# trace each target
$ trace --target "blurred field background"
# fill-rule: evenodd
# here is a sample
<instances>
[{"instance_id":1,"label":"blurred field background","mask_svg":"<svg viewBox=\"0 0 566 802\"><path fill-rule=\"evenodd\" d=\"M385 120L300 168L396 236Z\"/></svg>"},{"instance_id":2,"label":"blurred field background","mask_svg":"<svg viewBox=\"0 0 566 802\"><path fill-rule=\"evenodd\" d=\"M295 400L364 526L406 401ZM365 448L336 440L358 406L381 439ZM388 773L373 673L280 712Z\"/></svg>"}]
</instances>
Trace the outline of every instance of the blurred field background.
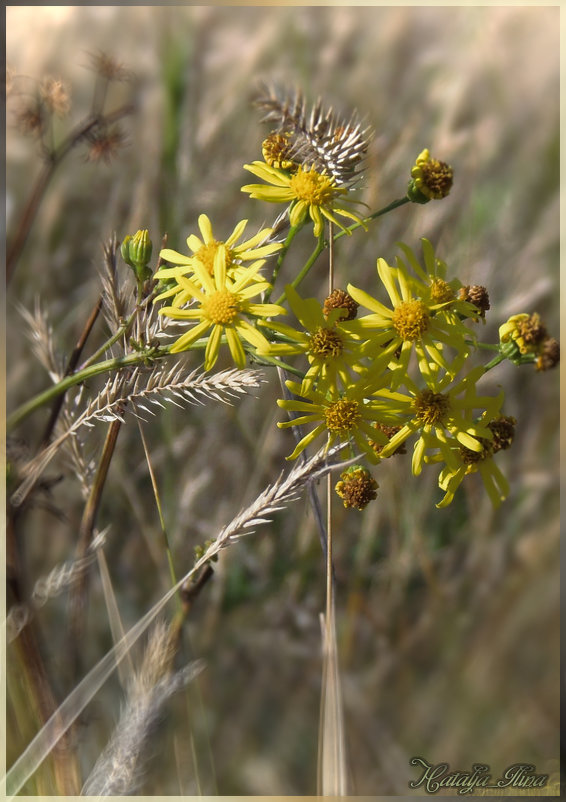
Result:
<instances>
[{"instance_id":1,"label":"blurred field background","mask_svg":"<svg viewBox=\"0 0 566 802\"><path fill-rule=\"evenodd\" d=\"M492 303L483 339L496 341L498 327L511 313L538 311L555 337L559 326L559 9L551 7L12 7L7 8L7 61L9 68L33 78L60 77L72 86L71 120L58 123L61 131L88 112L94 80L87 55L103 49L138 75L137 113L122 123L129 142L110 165L87 163L77 150L68 157L49 188L7 294L7 389L9 410L48 385L36 362L17 305L32 309L37 295L49 315L62 353L69 354L97 297L102 241L147 227L156 245L167 231L170 247L183 251L200 213L207 212L218 236L227 237L238 220L249 218L248 232L271 222L281 208L250 200L239 189L251 179L241 166L257 158L266 132L250 102L258 78L276 78L347 114L355 108L375 131L360 196L373 211L404 195L412 163L424 146L455 168L455 185L449 199L424 206L407 205L337 246L337 285L351 282L373 292L377 256L393 260L400 239L418 251L425 235L461 281L487 285ZM519 420L513 449L498 456L513 489L507 502L494 512L480 483L468 482L447 510L437 510L436 471L412 478L408 455L378 468L379 498L362 513L335 506L338 637L352 794L406 795L417 772L408 763L415 754L465 771L482 761L497 775L513 762L533 763L538 773L557 774L559 740L559 620L558 371L545 374L504 365L485 385L506 391L505 411ZM185 694L168 704L142 793L150 795L299 795L315 793L321 670L320 611L324 610L324 563L312 514L305 497L250 537L222 552L215 574L190 615L186 657L204 657L207 668ZM193 546L211 537L280 473L291 448L291 433L276 428L280 390L274 374L259 393L229 408L218 405L165 412L145 427L179 576L193 564ZM125 629L133 624L169 587L165 556L158 545L159 522L136 424L123 427L99 517L99 528L112 524L105 550ZM57 465L66 478L52 489L52 504L66 513L64 521L38 506L27 514L25 531L30 583L72 554L82 508L74 477ZM40 166L34 144L14 127L14 104L7 98L7 225L10 238ZM118 719L123 692L115 676L88 707L78 730L81 763L86 777ZM71 689L65 671L65 599L58 599L41 610L47 662L61 700ZM112 644L100 584L94 579L82 655L85 674ZM8 679L8 767L34 733L14 678ZM48 414L39 412L17 433L35 444ZM308 278L305 292L324 294L324 264ZM299 270L313 243L305 230L293 257ZM91 435L94 454L105 437L102 424ZM117 85L116 106L132 90L130 85Z\"/></svg>"}]
</instances>

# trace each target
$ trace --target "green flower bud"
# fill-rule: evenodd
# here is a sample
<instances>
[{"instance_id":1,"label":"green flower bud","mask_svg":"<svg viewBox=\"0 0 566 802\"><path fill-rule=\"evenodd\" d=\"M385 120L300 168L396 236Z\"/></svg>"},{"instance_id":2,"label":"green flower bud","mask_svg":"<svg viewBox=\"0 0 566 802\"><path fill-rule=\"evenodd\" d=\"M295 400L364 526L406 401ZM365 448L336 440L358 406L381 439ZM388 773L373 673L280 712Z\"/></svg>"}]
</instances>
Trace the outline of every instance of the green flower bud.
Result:
<instances>
[{"instance_id":1,"label":"green flower bud","mask_svg":"<svg viewBox=\"0 0 566 802\"><path fill-rule=\"evenodd\" d=\"M423 194L417 186L414 179L409 182L407 192L407 196L411 202L415 203L424 204L428 203L431 199Z\"/></svg>"},{"instance_id":2,"label":"green flower bud","mask_svg":"<svg viewBox=\"0 0 566 802\"><path fill-rule=\"evenodd\" d=\"M130 267L134 267L129 255L129 244L132 239L132 235L127 235L124 239L121 244L121 254L123 259Z\"/></svg>"},{"instance_id":3,"label":"green flower bud","mask_svg":"<svg viewBox=\"0 0 566 802\"><path fill-rule=\"evenodd\" d=\"M144 281L151 277L152 273L148 266L148 264L151 258L153 245L149 237L148 230L138 230L134 236L128 235L125 237L121 245L121 254L126 264L133 268L139 281Z\"/></svg>"}]
</instances>

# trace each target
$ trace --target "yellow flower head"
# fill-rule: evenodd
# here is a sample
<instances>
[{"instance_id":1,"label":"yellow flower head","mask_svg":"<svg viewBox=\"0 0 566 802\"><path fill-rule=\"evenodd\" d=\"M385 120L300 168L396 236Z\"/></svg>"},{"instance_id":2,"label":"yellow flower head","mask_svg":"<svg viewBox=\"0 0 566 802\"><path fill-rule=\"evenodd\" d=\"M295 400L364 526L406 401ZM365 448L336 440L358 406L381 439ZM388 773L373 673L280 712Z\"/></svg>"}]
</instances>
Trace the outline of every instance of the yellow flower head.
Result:
<instances>
[{"instance_id":1,"label":"yellow flower head","mask_svg":"<svg viewBox=\"0 0 566 802\"><path fill-rule=\"evenodd\" d=\"M486 442L493 440L494 435L488 424L498 416L503 400L503 393L495 397L477 395L476 384L486 371L483 365L475 368L461 378L453 380L453 375L459 373L467 358L461 354L455 359L450 371L441 376L438 368L429 367L422 375L426 383L424 388L418 387L408 376L402 381L412 397L410 405L411 419L389 441L381 451L383 457L390 456L412 434L418 433L419 437L413 449L412 470L415 475L420 474L425 457L427 451L438 451L441 459L450 467L455 468L454 450L450 444L452 440L469 451L480 453L484 450ZM479 422L473 416L473 411L478 409L484 413Z\"/></svg>"},{"instance_id":2,"label":"yellow flower head","mask_svg":"<svg viewBox=\"0 0 566 802\"><path fill-rule=\"evenodd\" d=\"M335 178L302 165L292 174L259 161L255 161L250 165L244 165L244 169L249 171L269 184L250 184L242 187L242 192L248 192L251 197L270 202L290 204L289 219L292 227L300 226L308 216L314 223L314 235L318 237L322 234L324 226L324 218L334 223L343 230L349 233L337 218L337 214L354 220L364 226L360 217L344 208L344 204L354 202L344 197L348 194L348 188L338 185Z\"/></svg>"},{"instance_id":3,"label":"yellow flower head","mask_svg":"<svg viewBox=\"0 0 566 802\"><path fill-rule=\"evenodd\" d=\"M345 387L351 380L349 371L361 372L363 368L360 363L359 342L350 333L343 330L337 322L343 312L343 308L336 308L325 315L323 306L314 298L302 299L291 285L287 285L284 290L291 309L303 327L303 332L279 322L270 322L263 324L284 338L284 342L270 343L267 355L284 355L305 354L310 365L301 385L301 395L305 394L316 382L319 390L327 386L335 385L339 378Z\"/></svg>"},{"instance_id":4,"label":"yellow flower head","mask_svg":"<svg viewBox=\"0 0 566 802\"><path fill-rule=\"evenodd\" d=\"M463 446L456 441L451 441L446 445L453 453L454 458L442 469L439 478L439 487L445 491L445 497L436 505L439 509L448 506L452 501L456 491L466 476L473 473L479 473L493 506L497 507L509 494L509 484L499 468L495 463L493 457L500 450L508 449L513 441L516 420L511 417L501 416L488 423L488 428L493 436L492 440L481 440L483 448L479 451L472 451ZM436 462L443 457L437 456L432 456L425 461L430 462Z\"/></svg>"},{"instance_id":5,"label":"yellow flower head","mask_svg":"<svg viewBox=\"0 0 566 802\"><path fill-rule=\"evenodd\" d=\"M227 260L224 246L219 246L215 256L213 275L197 260L193 265L194 281L180 274L176 279L181 292L196 303L188 308L173 306L161 308L159 313L174 319L190 321L196 323L171 346L170 353L182 352L193 346L198 339L210 331L205 352L205 370L212 368L218 357L222 337L224 334L235 364L242 369L245 364L245 354L241 337L255 348L264 350L269 347L268 341L249 320L287 313L284 308L275 304L252 303L251 299L269 288L269 282L258 280L257 273L262 263L258 262L233 277L227 276Z\"/></svg>"},{"instance_id":6,"label":"yellow flower head","mask_svg":"<svg viewBox=\"0 0 566 802\"><path fill-rule=\"evenodd\" d=\"M315 423L315 428L305 435L287 459L294 459L321 434L327 433L327 446L331 447L337 440L348 441L362 452L371 463L380 462L374 446L376 442L384 445L389 442L388 436L375 427L374 423L396 424L406 412L409 399L385 389L390 379L384 361L375 360L373 369L355 382L351 382L342 392L334 385L322 392L311 387L307 392L303 392L301 384L288 380L285 385L302 399L278 400L278 405L287 411L303 413L291 420L277 423L280 428L304 424Z\"/></svg>"},{"instance_id":7,"label":"yellow flower head","mask_svg":"<svg viewBox=\"0 0 566 802\"><path fill-rule=\"evenodd\" d=\"M348 292L357 303L370 310L371 314L342 324L345 329L365 339L362 349L363 355L372 356L387 351L393 358L390 368L398 373L392 379L392 386L398 386L407 371L412 351L416 353L421 371L426 373L426 366L432 363L450 371L444 349L449 346L462 355L469 352L467 340L471 339L470 330L463 325L460 315L469 316L477 311L471 304L456 299L453 287L442 278L445 265L439 260L435 263L432 247L428 241L424 241L427 266L432 273L423 271L408 248L403 248L412 266L417 267L420 280L408 274L407 267L401 260L397 260L397 267L392 267L382 258L377 259L377 270L380 281L389 295L391 307L386 306L366 292L351 285L347 286Z\"/></svg>"},{"instance_id":8,"label":"yellow flower head","mask_svg":"<svg viewBox=\"0 0 566 802\"><path fill-rule=\"evenodd\" d=\"M505 323L500 326L499 331L500 341L504 343L512 341L516 344L521 354L534 353L538 353L541 345L548 337L547 329L542 323L540 317L537 313L530 315L523 313L510 317Z\"/></svg>"},{"instance_id":9,"label":"yellow flower head","mask_svg":"<svg viewBox=\"0 0 566 802\"><path fill-rule=\"evenodd\" d=\"M193 255L185 255L169 248L161 249L160 258L176 266L174 267L162 267L155 273L155 278L159 280L174 278L194 273L193 266L197 262L211 275L213 274L216 254L221 247L225 255L226 269L232 274L239 273L243 264L269 256L281 248L281 243L272 242L263 245L273 232L270 228L263 229L254 236L238 244L248 221L244 219L238 223L226 241L217 240L214 236L211 223L207 215L201 214L197 220L202 239L193 234L188 237L186 242ZM169 288L157 297L161 299L176 294L178 288Z\"/></svg>"}]
</instances>

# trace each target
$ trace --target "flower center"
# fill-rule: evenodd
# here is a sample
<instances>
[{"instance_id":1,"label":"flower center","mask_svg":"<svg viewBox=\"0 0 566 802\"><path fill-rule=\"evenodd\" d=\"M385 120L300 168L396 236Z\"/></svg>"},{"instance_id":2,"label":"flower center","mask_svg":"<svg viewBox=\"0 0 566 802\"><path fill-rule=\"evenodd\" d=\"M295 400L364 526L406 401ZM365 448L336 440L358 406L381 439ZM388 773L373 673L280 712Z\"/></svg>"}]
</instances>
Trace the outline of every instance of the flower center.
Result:
<instances>
[{"instance_id":1,"label":"flower center","mask_svg":"<svg viewBox=\"0 0 566 802\"><path fill-rule=\"evenodd\" d=\"M219 246L225 243L214 241L204 244L195 252L194 256L204 267L211 276L214 272L214 259ZM231 249L226 248L226 268L229 269L232 265L233 262Z\"/></svg>"},{"instance_id":2,"label":"flower center","mask_svg":"<svg viewBox=\"0 0 566 802\"><path fill-rule=\"evenodd\" d=\"M290 150L291 134L287 133L280 134L273 132L262 142L262 154L266 163L270 166L277 168L288 170L292 170L296 166L294 162L288 158Z\"/></svg>"},{"instance_id":3,"label":"flower center","mask_svg":"<svg viewBox=\"0 0 566 802\"><path fill-rule=\"evenodd\" d=\"M309 351L312 356L326 360L335 358L341 355L343 348L343 342L339 333L335 330L322 327L319 327L311 336L309 340Z\"/></svg>"},{"instance_id":4,"label":"flower center","mask_svg":"<svg viewBox=\"0 0 566 802\"><path fill-rule=\"evenodd\" d=\"M336 187L332 179L325 175L319 173L313 169L305 171L301 166L296 174L290 179L290 187L297 199L305 201L311 205L318 206L324 206L329 204L338 194L343 194L347 190Z\"/></svg>"},{"instance_id":5,"label":"flower center","mask_svg":"<svg viewBox=\"0 0 566 802\"><path fill-rule=\"evenodd\" d=\"M233 323L237 316L239 311L239 300L237 295L225 289L214 292L206 298L201 305L204 316L209 319L212 323L224 325L229 325Z\"/></svg>"},{"instance_id":6,"label":"flower center","mask_svg":"<svg viewBox=\"0 0 566 802\"><path fill-rule=\"evenodd\" d=\"M428 328L430 318L428 310L425 304L419 300L412 300L401 303L393 312L392 321L394 327L403 340L412 342L421 338Z\"/></svg>"},{"instance_id":7,"label":"flower center","mask_svg":"<svg viewBox=\"0 0 566 802\"><path fill-rule=\"evenodd\" d=\"M414 400L413 405L417 419L421 420L424 424L433 425L442 424L448 413L450 408L449 397L440 393L434 393L431 389L426 389L416 396Z\"/></svg>"},{"instance_id":8,"label":"flower center","mask_svg":"<svg viewBox=\"0 0 566 802\"><path fill-rule=\"evenodd\" d=\"M441 303L446 303L455 299L454 292L448 283L442 279L436 277L431 284L431 299L434 304Z\"/></svg>"},{"instance_id":9,"label":"flower center","mask_svg":"<svg viewBox=\"0 0 566 802\"><path fill-rule=\"evenodd\" d=\"M361 413L359 409L359 405L357 401L345 399L341 399L329 405L325 412L326 427L330 432L339 433L344 433L354 428L361 417Z\"/></svg>"}]
</instances>

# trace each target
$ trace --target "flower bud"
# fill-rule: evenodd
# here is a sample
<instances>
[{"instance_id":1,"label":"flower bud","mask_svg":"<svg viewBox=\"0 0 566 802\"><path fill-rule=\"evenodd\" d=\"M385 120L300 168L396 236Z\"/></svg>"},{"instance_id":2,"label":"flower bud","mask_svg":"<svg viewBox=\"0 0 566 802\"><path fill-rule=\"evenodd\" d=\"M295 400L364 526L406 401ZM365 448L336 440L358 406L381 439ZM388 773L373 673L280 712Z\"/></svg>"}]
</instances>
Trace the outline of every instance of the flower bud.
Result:
<instances>
[{"instance_id":1,"label":"flower bud","mask_svg":"<svg viewBox=\"0 0 566 802\"><path fill-rule=\"evenodd\" d=\"M152 243L149 237L148 230L138 230L134 236L128 235L125 237L121 245L121 254L126 264L133 268L139 281L144 281L151 277L152 273L148 266L152 253Z\"/></svg>"},{"instance_id":2,"label":"flower bud","mask_svg":"<svg viewBox=\"0 0 566 802\"><path fill-rule=\"evenodd\" d=\"M452 186L454 173L452 167L446 163L431 157L429 152L427 148L419 154L411 171L412 179L408 184L407 197L413 202L423 204L434 199L438 200L448 196Z\"/></svg>"}]
</instances>

